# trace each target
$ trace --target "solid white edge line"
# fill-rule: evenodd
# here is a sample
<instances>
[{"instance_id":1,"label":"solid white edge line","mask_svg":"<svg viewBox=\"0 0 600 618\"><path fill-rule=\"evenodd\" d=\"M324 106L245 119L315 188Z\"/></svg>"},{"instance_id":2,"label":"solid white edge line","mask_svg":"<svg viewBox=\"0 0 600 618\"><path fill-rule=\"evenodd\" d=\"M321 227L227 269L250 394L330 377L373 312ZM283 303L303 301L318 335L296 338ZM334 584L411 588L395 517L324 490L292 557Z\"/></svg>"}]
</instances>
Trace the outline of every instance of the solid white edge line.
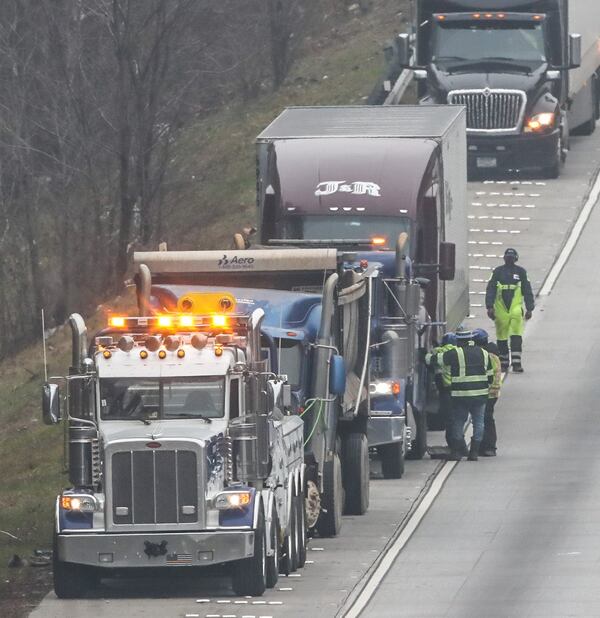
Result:
<instances>
[{"instance_id":1,"label":"solid white edge line","mask_svg":"<svg viewBox=\"0 0 600 618\"><path fill-rule=\"evenodd\" d=\"M367 583L346 614L344 618L357 618L366 607L398 556L408 542L440 492L445 482L456 465L455 461L448 461L444 465L432 483L427 493L394 543L389 549Z\"/></svg>"},{"instance_id":2,"label":"solid white edge line","mask_svg":"<svg viewBox=\"0 0 600 618\"><path fill-rule=\"evenodd\" d=\"M562 270L566 264L578 241L590 216L592 211L600 196L600 175L598 175L586 202L578 217L576 222L572 229L568 239L554 264L551 269L538 295L543 297L549 295L553 288Z\"/></svg>"}]
</instances>

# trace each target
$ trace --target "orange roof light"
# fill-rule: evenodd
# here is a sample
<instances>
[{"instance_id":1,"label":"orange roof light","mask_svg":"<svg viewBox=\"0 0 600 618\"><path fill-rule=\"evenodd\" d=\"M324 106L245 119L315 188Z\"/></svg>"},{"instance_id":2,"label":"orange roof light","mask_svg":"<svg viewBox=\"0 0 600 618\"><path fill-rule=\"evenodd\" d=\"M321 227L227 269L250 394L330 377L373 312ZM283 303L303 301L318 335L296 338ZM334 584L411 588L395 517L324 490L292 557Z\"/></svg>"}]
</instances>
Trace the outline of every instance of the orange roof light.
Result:
<instances>
[{"instance_id":1,"label":"orange roof light","mask_svg":"<svg viewBox=\"0 0 600 618\"><path fill-rule=\"evenodd\" d=\"M481 14L479 13L474 13L472 18L479 19L481 18Z\"/></svg>"},{"instance_id":2,"label":"orange roof light","mask_svg":"<svg viewBox=\"0 0 600 618\"><path fill-rule=\"evenodd\" d=\"M371 240L371 244L374 246L385 246L387 242L387 238L385 237L373 237Z\"/></svg>"},{"instance_id":3,"label":"orange roof light","mask_svg":"<svg viewBox=\"0 0 600 618\"><path fill-rule=\"evenodd\" d=\"M173 319L169 316L159 316L158 321L158 326L162 327L169 328L173 326Z\"/></svg>"},{"instance_id":4,"label":"orange roof light","mask_svg":"<svg viewBox=\"0 0 600 618\"><path fill-rule=\"evenodd\" d=\"M396 396L397 396L400 394L401 390L401 384L397 382L393 382L392 387L392 394Z\"/></svg>"},{"instance_id":5,"label":"orange roof light","mask_svg":"<svg viewBox=\"0 0 600 618\"><path fill-rule=\"evenodd\" d=\"M444 21L446 18L446 16L444 15L438 15L436 16L439 21Z\"/></svg>"},{"instance_id":6,"label":"orange roof light","mask_svg":"<svg viewBox=\"0 0 600 618\"><path fill-rule=\"evenodd\" d=\"M497 16L500 19L504 19L506 17L505 13L498 13Z\"/></svg>"},{"instance_id":7,"label":"orange roof light","mask_svg":"<svg viewBox=\"0 0 600 618\"><path fill-rule=\"evenodd\" d=\"M123 328L125 325L125 317L115 316L111 317L109 321L109 325L114 328Z\"/></svg>"},{"instance_id":8,"label":"orange roof light","mask_svg":"<svg viewBox=\"0 0 600 618\"><path fill-rule=\"evenodd\" d=\"M534 15L533 18L534 20L538 21L542 19L542 15Z\"/></svg>"},{"instance_id":9,"label":"orange roof light","mask_svg":"<svg viewBox=\"0 0 600 618\"><path fill-rule=\"evenodd\" d=\"M179 318L179 325L182 327L193 327L194 325L194 319L193 317L188 315L184 315Z\"/></svg>"},{"instance_id":10,"label":"orange roof light","mask_svg":"<svg viewBox=\"0 0 600 618\"><path fill-rule=\"evenodd\" d=\"M485 16L486 19L491 19L493 16L493 14L491 13L486 13Z\"/></svg>"},{"instance_id":11,"label":"orange roof light","mask_svg":"<svg viewBox=\"0 0 600 618\"><path fill-rule=\"evenodd\" d=\"M219 327L221 328L226 326L227 324L227 320L226 316L217 314L212 316L212 323L214 327Z\"/></svg>"}]
</instances>

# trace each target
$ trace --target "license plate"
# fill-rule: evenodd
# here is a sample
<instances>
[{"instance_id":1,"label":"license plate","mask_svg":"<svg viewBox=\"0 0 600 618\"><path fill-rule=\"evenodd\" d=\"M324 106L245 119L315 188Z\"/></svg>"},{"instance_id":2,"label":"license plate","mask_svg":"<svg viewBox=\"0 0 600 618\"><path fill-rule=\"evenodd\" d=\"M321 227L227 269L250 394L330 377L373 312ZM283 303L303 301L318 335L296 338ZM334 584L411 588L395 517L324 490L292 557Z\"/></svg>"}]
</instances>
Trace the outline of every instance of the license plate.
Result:
<instances>
[{"instance_id":1,"label":"license plate","mask_svg":"<svg viewBox=\"0 0 600 618\"><path fill-rule=\"evenodd\" d=\"M478 168L493 168L497 167L497 157L477 157L476 163Z\"/></svg>"}]
</instances>

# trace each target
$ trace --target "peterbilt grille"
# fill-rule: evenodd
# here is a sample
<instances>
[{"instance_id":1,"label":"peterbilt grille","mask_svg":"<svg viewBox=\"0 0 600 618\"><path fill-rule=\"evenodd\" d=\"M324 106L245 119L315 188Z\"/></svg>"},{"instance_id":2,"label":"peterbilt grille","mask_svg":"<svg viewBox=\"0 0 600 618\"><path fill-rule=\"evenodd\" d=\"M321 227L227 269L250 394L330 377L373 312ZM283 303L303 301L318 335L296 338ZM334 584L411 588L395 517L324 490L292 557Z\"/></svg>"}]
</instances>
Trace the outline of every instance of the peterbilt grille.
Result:
<instances>
[{"instance_id":1,"label":"peterbilt grille","mask_svg":"<svg viewBox=\"0 0 600 618\"><path fill-rule=\"evenodd\" d=\"M193 524L199 521L197 459L196 452L183 450L158 450L133 451L116 452L112 456L112 522L117 525L181 524Z\"/></svg>"},{"instance_id":2,"label":"peterbilt grille","mask_svg":"<svg viewBox=\"0 0 600 618\"><path fill-rule=\"evenodd\" d=\"M467 109L467 129L471 131L515 131L519 129L523 118L526 104L526 95L524 91L508 90L486 90L451 91L447 98L450 104L465 105Z\"/></svg>"}]
</instances>

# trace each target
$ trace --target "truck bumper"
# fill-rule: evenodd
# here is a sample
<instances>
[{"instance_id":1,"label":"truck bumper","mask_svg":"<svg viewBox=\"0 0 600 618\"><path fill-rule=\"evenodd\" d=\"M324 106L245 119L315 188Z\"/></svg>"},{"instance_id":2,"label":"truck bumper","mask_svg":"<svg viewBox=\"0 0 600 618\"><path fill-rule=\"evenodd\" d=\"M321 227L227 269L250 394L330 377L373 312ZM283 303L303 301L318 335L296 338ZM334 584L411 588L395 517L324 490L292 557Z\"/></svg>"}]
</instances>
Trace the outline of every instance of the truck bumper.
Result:
<instances>
[{"instance_id":1,"label":"truck bumper","mask_svg":"<svg viewBox=\"0 0 600 618\"><path fill-rule=\"evenodd\" d=\"M468 135L468 162L469 172L483 172L496 170L545 168L553 165L558 147L559 128L551 133L543 135L530 134L514 135Z\"/></svg>"},{"instance_id":2,"label":"truck bumper","mask_svg":"<svg viewBox=\"0 0 600 618\"><path fill-rule=\"evenodd\" d=\"M63 562L109 568L177 567L184 566L202 566L227 562L252 557L254 549L254 531L237 531L217 531L213 532L153 534L144 533L122 534L80 534L58 535L58 558ZM165 541L166 554L152 557L144 552L147 547L146 542L159 546Z\"/></svg>"},{"instance_id":3,"label":"truck bumper","mask_svg":"<svg viewBox=\"0 0 600 618\"><path fill-rule=\"evenodd\" d=\"M404 416L389 416L385 417L379 416L370 416L368 423L368 443L369 447L373 447L385 444L400 442L404 441L406 428L406 420Z\"/></svg>"}]
</instances>

